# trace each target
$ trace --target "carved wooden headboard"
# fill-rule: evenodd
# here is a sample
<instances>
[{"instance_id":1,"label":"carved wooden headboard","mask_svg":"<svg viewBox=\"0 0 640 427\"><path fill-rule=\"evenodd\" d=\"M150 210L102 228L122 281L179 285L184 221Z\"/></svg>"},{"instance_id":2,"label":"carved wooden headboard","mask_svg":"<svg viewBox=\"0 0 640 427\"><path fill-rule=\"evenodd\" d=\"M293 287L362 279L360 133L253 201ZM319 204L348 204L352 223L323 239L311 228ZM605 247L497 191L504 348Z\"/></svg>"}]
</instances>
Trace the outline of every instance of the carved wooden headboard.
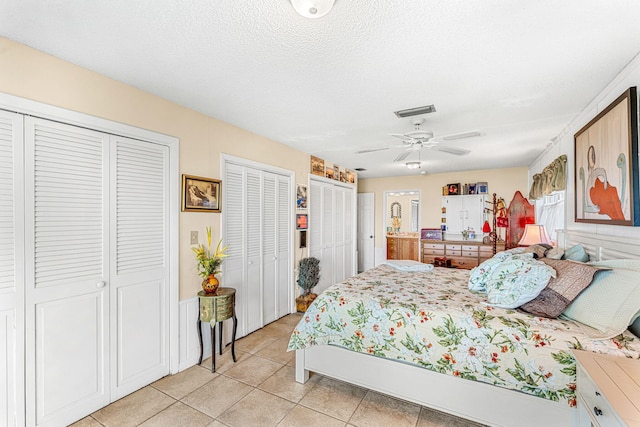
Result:
<instances>
[{"instance_id":1,"label":"carved wooden headboard","mask_svg":"<svg viewBox=\"0 0 640 427\"><path fill-rule=\"evenodd\" d=\"M534 206L530 204L528 200L522 195L520 191L516 191L507 209L508 223L506 234L506 249L517 247L520 240L523 234L524 230L526 224L533 224L535 221L535 213Z\"/></svg>"}]
</instances>

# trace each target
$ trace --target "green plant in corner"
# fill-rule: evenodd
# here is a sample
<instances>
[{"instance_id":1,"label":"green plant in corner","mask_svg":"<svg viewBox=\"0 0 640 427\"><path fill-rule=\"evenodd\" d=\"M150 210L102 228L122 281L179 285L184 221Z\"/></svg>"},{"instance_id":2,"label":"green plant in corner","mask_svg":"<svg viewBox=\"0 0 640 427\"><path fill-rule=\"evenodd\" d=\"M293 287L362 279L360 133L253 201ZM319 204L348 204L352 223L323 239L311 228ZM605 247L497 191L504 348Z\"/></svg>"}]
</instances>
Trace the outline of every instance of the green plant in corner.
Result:
<instances>
[{"instance_id":1,"label":"green plant in corner","mask_svg":"<svg viewBox=\"0 0 640 427\"><path fill-rule=\"evenodd\" d=\"M298 266L298 276L297 283L303 289L303 294L296 299L296 306L298 311L304 312L317 296L317 295L310 291L318 284L320 277L319 275L320 269L319 265L320 261L314 257L308 257L300 260Z\"/></svg>"},{"instance_id":2,"label":"green plant in corner","mask_svg":"<svg viewBox=\"0 0 640 427\"><path fill-rule=\"evenodd\" d=\"M304 291L303 295L306 296L310 294L312 289L319 283L319 272L320 270L319 265L320 261L314 257L308 257L300 260L298 267L298 284Z\"/></svg>"}]
</instances>

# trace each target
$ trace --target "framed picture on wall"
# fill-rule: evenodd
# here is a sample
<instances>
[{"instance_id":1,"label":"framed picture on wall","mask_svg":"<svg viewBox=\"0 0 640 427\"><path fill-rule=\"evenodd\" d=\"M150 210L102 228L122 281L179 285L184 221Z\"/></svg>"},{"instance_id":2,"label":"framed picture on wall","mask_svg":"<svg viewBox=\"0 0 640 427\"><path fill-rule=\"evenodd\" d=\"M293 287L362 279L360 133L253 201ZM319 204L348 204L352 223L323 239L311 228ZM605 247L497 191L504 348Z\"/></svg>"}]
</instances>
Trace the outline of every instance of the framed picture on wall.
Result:
<instances>
[{"instance_id":1,"label":"framed picture on wall","mask_svg":"<svg viewBox=\"0 0 640 427\"><path fill-rule=\"evenodd\" d=\"M221 180L182 174L182 212L208 212L221 213Z\"/></svg>"},{"instance_id":2,"label":"framed picture on wall","mask_svg":"<svg viewBox=\"0 0 640 427\"><path fill-rule=\"evenodd\" d=\"M299 230L306 230L308 227L308 215L306 214L297 214L296 217L296 228Z\"/></svg>"},{"instance_id":3,"label":"framed picture on wall","mask_svg":"<svg viewBox=\"0 0 640 427\"><path fill-rule=\"evenodd\" d=\"M311 173L315 175L322 176L324 177L325 173L325 169L324 160L314 156L311 156Z\"/></svg>"},{"instance_id":4,"label":"framed picture on wall","mask_svg":"<svg viewBox=\"0 0 640 427\"><path fill-rule=\"evenodd\" d=\"M297 184L296 195L296 205L297 209L306 209L307 207L307 185Z\"/></svg>"},{"instance_id":5,"label":"framed picture on wall","mask_svg":"<svg viewBox=\"0 0 640 427\"><path fill-rule=\"evenodd\" d=\"M298 233L300 233L299 248L306 248L307 246L307 232L306 230L302 230Z\"/></svg>"},{"instance_id":6,"label":"framed picture on wall","mask_svg":"<svg viewBox=\"0 0 640 427\"><path fill-rule=\"evenodd\" d=\"M637 95L635 87L631 87L574 135L575 153L575 222L632 226L640 225L639 193Z\"/></svg>"}]
</instances>

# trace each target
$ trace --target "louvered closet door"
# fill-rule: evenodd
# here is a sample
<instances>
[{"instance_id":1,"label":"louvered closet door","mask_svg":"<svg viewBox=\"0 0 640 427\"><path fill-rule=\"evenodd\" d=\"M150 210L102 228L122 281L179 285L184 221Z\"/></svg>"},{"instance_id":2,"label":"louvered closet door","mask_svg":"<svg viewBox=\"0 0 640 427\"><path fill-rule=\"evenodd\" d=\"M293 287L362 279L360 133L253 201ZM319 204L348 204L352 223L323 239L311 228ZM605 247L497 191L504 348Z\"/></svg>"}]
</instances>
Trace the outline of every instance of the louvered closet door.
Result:
<instances>
[{"instance_id":1,"label":"louvered closet door","mask_svg":"<svg viewBox=\"0 0 640 427\"><path fill-rule=\"evenodd\" d=\"M346 241L345 236L345 224L348 220L345 216L345 192L339 187L335 187L334 196L334 210L335 220L334 225L335 259L333 272L335 273L333 279L335 283L341 281L345 278L345 259L346 255L345 248Z\"/></svg>"},{"instance_id":2,"label":"louvered closet door","mask_svg":"<svg viewBox=\"0 0 640 427\"><path fill-rule=\"evenodd\" d=\"M263 324L268 324L289 313L289 307L290 295L289 291L290 257L290 220L291 216L290 209L292 202L290 198L290 178L273 173L263 172Z\"/></svg>"},{"instance_id":3,"label":"louvered closet door","mask_svg":"<svg viewBox=\"0 0 640 427\"><path fill-rule=\"evenodd\" d=\"M243 304L247 297L247 288L244 280L246 263L245 246L246 239L245 222L246 215L245 206L245 181L246 175L243 167L227 163L225 173L223 190L224 194L223 198L224 232L225 239L224 244L228 245L227 256L223 264L222 286L236 288L236 312L238 320L237 337L246 335L247 326L245 320L246 311Z\"/></svg>"},{"instance_id":4,"label":"louvered closet door","mask_svg":"<svg viewBox=\"0 0 640 427\"><path fill-rule=\"evenodd\" d=\"M263 203L262 207L263 227L262 239L263 257L263 282L262 291L263 325L271 322L277 319L276 315L277 295L277 272L278 268L277 255L278 214L277 207L278 203L276 191L277 185L277 175L263 172Z\"/></svg>"},{"instance_id":5,"label":"louvered closet door","mask_svg":"<svg viewBox=\"0 0 640 427\"><path fill-rule=\"evenodd\" d=\"M167 179L169 148L163 145L110 136L112 167L110 215L112 219L111 236L111 268L109 285L111 301L111 362L112 399L117 399L154 381L169 373L169 331L167 307L168 293L168 204L166 199L169 189Z\"/></svg>"},{"instance_id":6,"label":"louvered closet door","mask_svg":"<svg viewBox=\"0 0 640 427\"><path fill-rule=\"evenodd\" d=\"M342 278L336 278L337 281L344 280L356 274L357 267L355 259L356 247L356 240L354 237L355 231L354 217L356 208L354 198L355 189L337 187L338 191L342 196L343 200L343 204L342 215L338 210L338 215L342 216L342 244L344 248Z\"/></svg>"},{"instance_id":7,"label":"louvered closet door","mask_svg":"<svg viewBox=\"0 0 640 427\"><path fill-rule=\"evenodd\" d=\"M292 220L292 209L293 203L292 199L291 178L278 175L277 180L276 196L277 198L277 210L278 214L277 219L276 247L277 255L276 292L276 319L285 316L291 312L291 304L293 293L292 275L293 267L291 264L292 238L291 234L293 229L291 222Z\"/></svg>"},{"instance_id":8,"label":"louvered closet door","mask_svg":"<svg viewBox=\"0 0 640 427\"><path fill-rule=\"evenodd\" d=\"M21 399L23 379L21 373L23 364L21 360L16 360L17 350L23 341L16 335L18 308L16 302L24 285L20 272L22 268L21 260L22 246L16 236L20 235L23 215L19 198L23 190L20 179L22 159L20 147L22 147L22 116L0 110L0 425L10 426L25 423L16 418L18 410L17 403Z\"/></svg>"},{"instance_id":9,"label":"louvered closet door","mask_svg":"<svg viewBox=\"0 0 640 427\"><path fill-rule=\"evenodd\" d=\"M334 187L332 184L311 180L309 194L310 212L309 224L310 234L310 256L317 257L320 261L320 280L314 292L319 293L334 284L334 244L335 240L334 231Z\"/></svg>"},{"instance_id":10,"label":"louvered closet door","mask_svg":"<svg viewBox=\"0 0 640 427\"><path fill-rule=\"evenodd\" d=\"M223 232L225 243L229 245L228 256L224 262L222 281L223 285L236 288L236 310L238 318L238 337L243 336L290 312L292 279L291 271L291 210L292 198L290 177L231 162L224 162Z\"/></svg>"},{"instance_id":11,"label":"louvered closet door","mask_svg":"<svg viewBox=\"0 0 640 427\"><path fill-rule=\"evenodd\" d=\"M262 327L262 300L263 296L261 274L261 264L262 208L262 182L261 171L247 167L246 172L245 202L246 208L246 274L245 278L246 288L246 294L242 296L241 304L245 310L244 316L246 323L245 335Z\"/></svg>"},{"instance_id":12,"label":"louvered closet door","mask_svg":"<svg viewBox=\"0 0 640 427\"><path fill-rule=\"evenodd\" d=\"M98 132L27 117L25 123L26 188L34 190L27 191L26 206L26 354L27 424L60 426L85 415L109 403L109 298L108 291L109 275L109 240L105 210L109 203L108 162L108 136Z\"/></svg>"}]
</instances>

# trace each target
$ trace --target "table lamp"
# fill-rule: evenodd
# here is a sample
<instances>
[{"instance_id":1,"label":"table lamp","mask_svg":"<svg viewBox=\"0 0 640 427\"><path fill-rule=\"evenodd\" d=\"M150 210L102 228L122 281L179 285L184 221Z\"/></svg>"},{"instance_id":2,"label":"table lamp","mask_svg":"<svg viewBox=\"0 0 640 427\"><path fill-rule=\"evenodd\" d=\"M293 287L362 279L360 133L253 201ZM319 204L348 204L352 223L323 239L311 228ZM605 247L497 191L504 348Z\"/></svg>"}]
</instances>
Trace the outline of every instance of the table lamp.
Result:
<instances>
[{"instance_id":1,"label":"table lamp","mask_svg":"<svg viewBox=\"0 0 640 427\"><path fill-rule=\"evenodd\" d=\"M553 245L553 244L544 226L545 225L531 224L526 224L524 232L521 238L517 245L524 246L528 246L536 244L544 244Z\"/></svg>"}]
</instances>

